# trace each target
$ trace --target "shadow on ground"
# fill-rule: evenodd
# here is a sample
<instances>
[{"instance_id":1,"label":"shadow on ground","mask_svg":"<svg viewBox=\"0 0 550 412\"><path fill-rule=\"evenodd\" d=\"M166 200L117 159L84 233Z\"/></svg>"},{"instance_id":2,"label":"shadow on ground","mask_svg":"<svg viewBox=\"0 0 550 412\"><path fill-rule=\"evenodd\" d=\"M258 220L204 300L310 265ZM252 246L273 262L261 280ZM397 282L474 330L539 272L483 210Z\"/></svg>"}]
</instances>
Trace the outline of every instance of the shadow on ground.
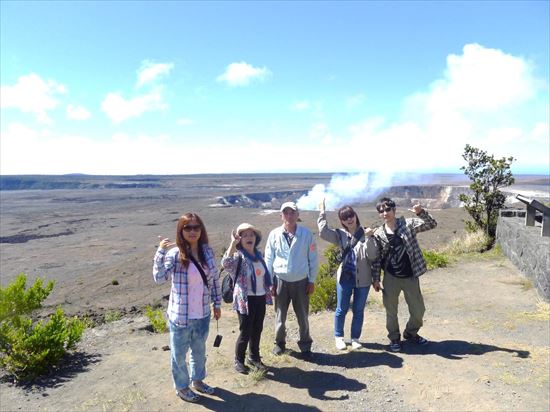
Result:
<instances>
[{"instance_id":1,"label":"shadow on ground","mask_svg":"<svg viewBox=\"0 0 550 412\"><path fill-rule=\"evenodd\" d=\"M403 364L402 358L392 353L388 352L383 345L378 345L379 352L353 351L343 352L336 354L324 353L316 352L311 363L326 366L344 367L349 369L354 368L360 368L380 366L387 366L391 368L401 368ZM286 351L291 356L302 360L300 352ZM364 346L367 347L366 343Z\"/></svg>"},{"instance_id":2,"label":"shadow on ground","mask_svg":"<svg viewBox=\"0 0 550 412\"><path fill-rule=\"evenodd\" d=\"M61 360L62 366L54 369L48 374L37 378L31 381L25 380L18 380L15 376L7 374L1 377L0 381L4 383L10 383L22 388L27 391L44 390L58 387L71 380L77 375L88 371L90 365L97 363L101 360L101 354L89 354L80 352L76 352L65 357Z\"/></svg>"},{"instance_id":3,"label":"shadow on ground","mask_svg":"<svg viewBox=\"0 0 550 412\"><path fill-rule=\"evenodd\" d=\"M239 395L224 389L216 388L216 395L211 397L203 396L200 402L205 408L215 411L249 411L258 412L258 405L261 405L262 410L267 411L286 411L290 412L305 411L321 411L317 408L299 403L286 403L276 398L277 394L270 395L264 394L251 393Z\"/></svg>"},{"instance_id":4,"label":"shadow on ground","mask_svg":"<svg viewBox=\"0 0 550 412\"><path fill-rule=\"evenodd\" d=\"M515 353L518 358L527 358L531 355L529 351L507 348L480 343L474 343L461 340L445 340L443 341L430 341L427 345L421 346L405 341L403 343L403 353L414 355L434 354L452 360L458 360L470 355L482 355L489 352L499 351L511 353ZM376 343L365 343L364 345L367 349L376 350L387 350L387 345L383 345Z\"/></svg>"}]
</instances>

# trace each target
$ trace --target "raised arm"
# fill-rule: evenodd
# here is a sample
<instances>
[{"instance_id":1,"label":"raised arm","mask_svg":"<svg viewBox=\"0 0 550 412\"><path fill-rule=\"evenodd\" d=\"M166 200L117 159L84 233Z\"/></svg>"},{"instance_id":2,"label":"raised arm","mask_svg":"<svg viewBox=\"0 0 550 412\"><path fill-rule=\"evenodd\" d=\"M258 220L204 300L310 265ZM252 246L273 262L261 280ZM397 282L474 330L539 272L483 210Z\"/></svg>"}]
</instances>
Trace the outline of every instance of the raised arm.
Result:
<instances>
[{"instance_id":1,"label":"raised arm","mask_svg":"<svg viewBox=\"0 0 550 412\"><path fill-rule=\"evenodd\" d=\"M414 213L418 216L415 218L410 218L406 219L407 225L410 229L417 233L430 230L436 227L437 223L435 219L419 204L415 204L409 211Z\"/></svg>"},{"instance_id":2,"label":"raised arm","mask_svg":"<svg viewBox=\"0 0 550 412\"><path fill-rule=\"evenodd\" d=\"M160 242L157 250L154 257L153 262L153 278L156 284L162 283L168 280L173 274L175 266L175 253L167 253L168 249L176 245L167 238L163 238Z\"/></svg>"}]
</instances>

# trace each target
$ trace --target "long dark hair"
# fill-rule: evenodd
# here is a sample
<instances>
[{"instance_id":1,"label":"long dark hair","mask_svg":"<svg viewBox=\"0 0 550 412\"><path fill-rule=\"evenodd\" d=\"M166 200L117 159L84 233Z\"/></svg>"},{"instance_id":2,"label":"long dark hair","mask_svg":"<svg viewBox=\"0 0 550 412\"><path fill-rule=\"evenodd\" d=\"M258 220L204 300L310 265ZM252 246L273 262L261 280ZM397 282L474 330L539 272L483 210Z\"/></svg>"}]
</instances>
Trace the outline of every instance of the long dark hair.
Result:
<instances>
[{"instance_id":1,"label":"long dark hair","mask_svg":"<svg viewBox=\"0 0 550 412\"><path fill-rule=\"evenodd\" d=\"M208 236L203 222L197 214L189 212L183 215L179 218L177 226L176 241L179 251L180 261L186 269L189 265L190 245L183 237L183 227L193 220L194 220L201 226L201 233L198 242L198 248L199 260L202 265L206 265L206 261L203 250L203 245L208 245Z\"/></svg>"},{"instance_id":2,"label":"long dark hair","mask_svg":"<svg viewBox=\"0 0 550 412\"><path fill-rule=\"evenodd\" d=\"M357 226L359 227L361 226L358 215L357 214L351 206L347 205L345 205L338 210L338 216L340 220L342 227L343 227L347 230L346 226L343 223L343 221L352 216L356 217Z\"/></svg>"}]
</instances>

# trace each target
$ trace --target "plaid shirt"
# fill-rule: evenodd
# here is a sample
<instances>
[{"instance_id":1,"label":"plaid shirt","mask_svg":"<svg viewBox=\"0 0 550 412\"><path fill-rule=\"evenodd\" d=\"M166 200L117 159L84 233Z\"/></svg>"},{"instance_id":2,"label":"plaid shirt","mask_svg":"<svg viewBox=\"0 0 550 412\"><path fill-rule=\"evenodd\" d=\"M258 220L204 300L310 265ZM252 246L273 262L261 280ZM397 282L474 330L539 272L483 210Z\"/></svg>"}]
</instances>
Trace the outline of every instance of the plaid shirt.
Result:
<instances>
[{"instance_id":1,"label":"plaid shirt","mask_svg":"<svg viewBox=\"0 0 550 412\"><path fill-rule=\"evenodd\" d=\"M188 272L183 266L179 258L179 249L175 247L167 251L161 248L158 249L154 257L153 268L153 277L156 284L166 282L171 276L172 283L167 313L169 320L173 323L181 327L187 327L188 323ZM203 312L207 317L210 312L209 305L212 299L215 308L221 308L221 290L219 278L219 273L216 266L213 250L207 245L203 245L203 250L208 268L205 272L207 277L208 287L204 287L203 300Z\"/></svg>"},{"instance_id":2,"label":"plaid shirt","mask_svg":"<svg viewBox=\"0 0 550 412\"><path fill-rule=\"evenodd\" d=\"M419 214L417 218L407 218L401 217L397 219L394 234L399 236L403 241L405 247L411 263L411 267L414 277L419 277L427 271L426 264L416 237L416 233L426 231L436 227L437 223L433 217L423 209ZM389 251L389 241L382 225L374 232L375 241L379 251L379 258L372 262L373 281L380 281L381 269L382 261L386 258Z\"/></svg>"}]
</instances>

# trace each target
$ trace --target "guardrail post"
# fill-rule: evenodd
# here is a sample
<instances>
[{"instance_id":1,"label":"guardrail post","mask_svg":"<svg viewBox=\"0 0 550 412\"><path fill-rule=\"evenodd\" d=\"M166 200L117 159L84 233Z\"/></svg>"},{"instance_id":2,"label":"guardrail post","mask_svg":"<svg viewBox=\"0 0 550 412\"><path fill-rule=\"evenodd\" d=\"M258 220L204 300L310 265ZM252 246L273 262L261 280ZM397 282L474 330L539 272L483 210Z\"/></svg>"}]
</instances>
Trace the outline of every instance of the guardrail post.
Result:
<instances>
[{"instance_id":1,"label":"guardrail post","mask_svg":"<svg viewBox=\"0 0 550 412\"><path fill-rule=\"evenodd\" d=\"M535 224L536 209L528 203L526 206L526 211L525 222L526 226L534 226Z\"/></svg>"},{"instance_id":2,"label":"guardrail post","mask_svg":"<svg viewBox=\"0 0 550 412\"><path fill-rule=\"evenodd\" d=\"M546 214L543 215L542 230L542 236L545 237L550 237L550 215Z\"/></svg>"}]
</instances>

